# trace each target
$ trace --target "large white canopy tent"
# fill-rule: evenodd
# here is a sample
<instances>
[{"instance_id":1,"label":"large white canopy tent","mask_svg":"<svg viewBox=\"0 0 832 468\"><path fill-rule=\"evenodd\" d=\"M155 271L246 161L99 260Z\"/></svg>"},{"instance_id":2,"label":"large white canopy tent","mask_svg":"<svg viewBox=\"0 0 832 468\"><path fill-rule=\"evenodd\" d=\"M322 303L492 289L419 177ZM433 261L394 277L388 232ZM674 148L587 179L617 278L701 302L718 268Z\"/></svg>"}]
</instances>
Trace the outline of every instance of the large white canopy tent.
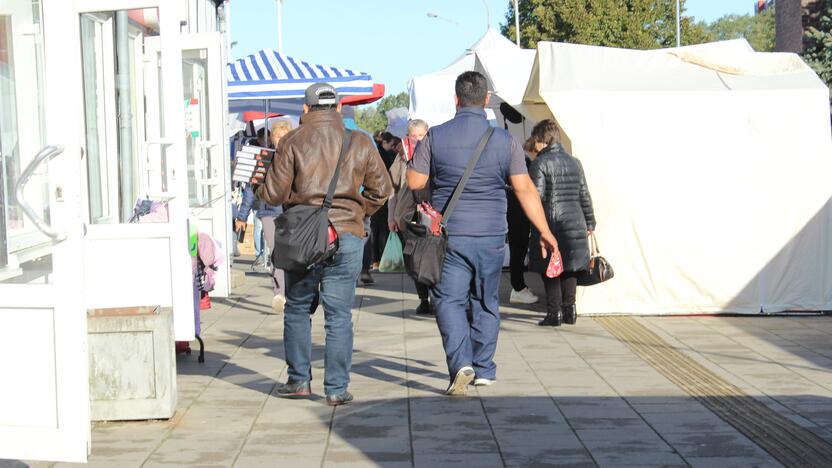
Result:
<instances>
[{"instance_id":1,"label":"large white canopy tent","mask_svg":"<svg viewBox=\"0 0 832 468\"><path fill-rule=\"evenodd\" d=\"M578 309L583 313L602 314L770 313L805 310L832 310L832 252L830 248L832 144L827 86L794 54L755 53L744 40L666 50L640 51L540 42L523 103L534 110L544 103L569 137L573 154L583 162L598 221L597 233L602 253L615 267L616 277L609 282L580 290Z\"/></svg>"},{"instance_id":2,"label":"large white canopy tent","mask_svg":"<svg viewBox=\"0 0 832 468\"><path fill-rule=\"evenodd\" d=\"M424 120L431 126L439 125L453 118L456 112L454 97L454 87L456 78L465 71L475 71L475 53L488 50L520 50L517 46L493 29L489 29L483 36L452 64L434 73L412 77L409 83L408 88L410 99L410 118ZM489 119L494 120L494 115L489 112Z\"/></svg>"},{"instance_id":3,"label":"large white canopy tent","mask_svg":"<svg viewBox=\"0 0 832 468\"><path fill-rule=\"evenodd\" d=\"M494 48L475 51L475 63L474 70L480 72L486 77L491 95L489 106L495 112L498 122L504 126L518 141L523 142L529 135L535 123L539 120L534 117L537 113L545 118L550 114L544 103L536 106L544 110L535 112L533 106L529 108L524 107L523 100L528 81L536 55L536 50L522 49L516 47ZM513 121L503 112L506 104L519 113L521 119Z\"/></svg>"}]
</instances>

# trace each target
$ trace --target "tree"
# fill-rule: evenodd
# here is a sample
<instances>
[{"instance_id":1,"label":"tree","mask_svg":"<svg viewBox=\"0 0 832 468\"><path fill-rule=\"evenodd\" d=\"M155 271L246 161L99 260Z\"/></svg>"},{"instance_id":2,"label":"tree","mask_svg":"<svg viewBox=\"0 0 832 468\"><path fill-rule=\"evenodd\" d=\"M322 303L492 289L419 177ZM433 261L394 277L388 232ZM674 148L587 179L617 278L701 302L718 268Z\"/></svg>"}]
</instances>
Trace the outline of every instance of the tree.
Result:
<instances>
[{"instance_id":1,"label":"tree","mask_svg":"<svg viewBox=\"0 0 832 468\"><path fill-rule=\"evenodd\" d=\"M519 5L521 45L526 48L536 48L538 41L552 41L637 49L650 49L676 46L675 2L666 0L523 0ZM692 17L682 17L682 44L693 44L706 42L709 36L701 25L694 23ZM501 29L503 34L513 40L515 36L514 3L510 1L505 23ZM684 1L682 1L682 10L684 13Z\"/></svg>"},{"instance_id":2,"label":"tree","mask_svg":"<svg viewBox=\"0 0 832 468\"><path fill-rule=\"evenodd\" d=\"M745 38L757 52L767 52L775 50L775 41L776 33L774 8L769 8L758 15L726 15L710 24L704 25L705 30L711 35L711 40L725 40Z\"/></svg>"},{"instance_id":3,"label":"tree","mask_svg":"<svg viewBox=\"0 0 832 468\"><path fill-rule=\"evenodd\" d=\"M814 69L825 83L832 89L832 0L823 0L823 4L820 8L819 15L819 27L812 26L805 32L803 43L804 48L803 55L804 60ZM832 103L832 91L829 97Z\"/></svg>"},{"instance_id":4,"label":"tree","mask_svg":"<svg viewBox=\"0 0 832 468\"><path fill-rule=\"evenodd\" d=\"M380 100L376 105L361 109L356 109L356 124L361 128L373 134L377 131L386 129L388 122L385 112L394 108L401 107L409 107L409 95L406 91L398 94L387 96Z\"/></svg>"}]
</instances>

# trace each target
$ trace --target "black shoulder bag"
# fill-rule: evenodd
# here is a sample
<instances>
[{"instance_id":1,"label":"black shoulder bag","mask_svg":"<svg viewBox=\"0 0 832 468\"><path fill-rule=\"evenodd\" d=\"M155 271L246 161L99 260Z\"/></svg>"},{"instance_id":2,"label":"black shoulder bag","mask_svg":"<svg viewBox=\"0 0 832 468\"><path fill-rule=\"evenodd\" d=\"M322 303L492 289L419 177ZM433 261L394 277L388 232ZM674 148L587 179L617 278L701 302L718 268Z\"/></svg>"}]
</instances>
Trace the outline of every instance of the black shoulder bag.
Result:
<instances>
[{"instance_id":1,"label":"black shoulder bag","mask_svg":"<svg viewBox=\"0 0 832 468\"><path fill-rule=\"evenodd\" d=\"M272 254L272 263L278 268L298 274L302 274L317 265L333 256L337 250L337 243L329 244L328 230L330 222L328 217L343 161L351 140L351 131L346 129L339 157L334 174L330 182L326 196L321 206L301 205L296 205L288 209L275 220L275 248Z\"/></svg>"},{"instance_id":2,"label":"black shoulder bag","mask_svg":"<svg viewBox=\"0 0 832 468\"><path fill-rule=\"evenodd\" d=\"M463 176L455 188L442 216L439 233L435 234L429 227L432 223L427 220L422 220L418 208L412 220L406 224L404 232L405 244L403 251L406 270L413 279L428 286L434 286L441 280L442 272L448 243L447 226L448 221L490 137L495 129L490 126L481 139L475 151L469 160Z\"/></svg>"}]
</instances>

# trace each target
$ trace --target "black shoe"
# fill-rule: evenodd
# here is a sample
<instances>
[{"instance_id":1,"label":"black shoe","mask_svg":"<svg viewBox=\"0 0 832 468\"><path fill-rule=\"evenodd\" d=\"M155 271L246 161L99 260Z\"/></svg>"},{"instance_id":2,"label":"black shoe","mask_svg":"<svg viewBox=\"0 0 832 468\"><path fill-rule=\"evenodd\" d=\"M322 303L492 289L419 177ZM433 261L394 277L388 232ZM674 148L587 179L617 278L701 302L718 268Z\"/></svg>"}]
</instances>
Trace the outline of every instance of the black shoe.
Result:
<instances>
[{"instance_id":1,"label":"black shoe","mask_svg":"<svg viewBox=\"0 0 832 468\"><path fill-rule=\"evenodd\" d=\"M421 300L421 304L417 307L416 312L417 315L435 315L435 310L431 303L427 300Z\"/></svg>"},{"instance_id":2,"label":"black shoe","mask_svg":"<svg viewBox=\"0 0 832 468\"><path fill-rule=\"evenodd\" d=\"M369 271L365 269L361 271L360 279L363 284L374 284L375 282L374 278L372 276Z\"/></svg>"},{"instance_id":3,"label":"black shoe","mask_svg":"<svg viewBox=\"0 0 832 468\"><path fill-rule=\"evenodd\" d=\"M276 392L279 397L286 398L296 399L309 397L311 394L310 381L302 381L298 382L277 383Z\"/></svg>"},{"instance_id":4,"label":"black shoe","mask_svg":"<svg viewBox=\"0 0 832 468\"><path fill-rule=\"evenodd\" d=\"M572 325L576 324L577 316L576 305L562 306L563 322L567 324Z\"/></svg>"},{"instance_id":5,"label":"black shoe","mask_svg":"<svg viewBox=\"0 0 832 468\"><path fill-rule=\"evenodd\" d=\"M563 319L563 314L561 310L556 311L558 312L548 312L544 319L538 322L538 326L548 326L557 327L562 325Z\"/></svg>"},{"instance_id":6,"label":"black shoe","mask_svg":"<svg viewBox=\"0 0 832 468\"><path fill-rule=\"evenodd\" d=\"M329 406L337 406L349 403L354 399L353 395L349 392L345 390L345 391L339 394L335 395L327 395L326 399Z\"/></svg>"}]
</instances>

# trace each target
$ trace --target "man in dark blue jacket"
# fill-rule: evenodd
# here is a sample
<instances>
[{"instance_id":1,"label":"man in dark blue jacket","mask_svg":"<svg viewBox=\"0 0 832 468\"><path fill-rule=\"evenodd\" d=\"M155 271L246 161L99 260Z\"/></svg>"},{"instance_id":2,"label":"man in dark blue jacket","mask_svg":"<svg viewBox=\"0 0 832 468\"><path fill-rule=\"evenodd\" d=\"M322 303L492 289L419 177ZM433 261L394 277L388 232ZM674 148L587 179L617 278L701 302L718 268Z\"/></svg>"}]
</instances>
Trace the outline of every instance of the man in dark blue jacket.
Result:
<instances>
[{"instance_id":1,"label":"man in dark blue jacket","mask_svg":"<svg viewBox=\"0 0 832 468\"><path fill-rule=\"evenodd\" d=\"M451 382L445 394L452 395L466 395L468 384L491 385L496 379L496 365L493 360L499 329L499 286L505 250L506 220L506 184L511 185L520 204L531 222L541 233L540 249L551 250L557 249L557 243L548 226L537 189L529 178L522 147L504 129L495 129L462 194L447 227L449 239L441 280L431 291L437 315L437 321L443 340ZM476 147L490 125L484 109L489 100L485 76L475 72L465 72L457 78L455 86L457 113L453 120L432 128L418 146L408 171L408 184L411 190L421 190L430 183L433 207L443 212ZM471 322L466 314L470 303Z\"/></svg>"}]
</instances>

